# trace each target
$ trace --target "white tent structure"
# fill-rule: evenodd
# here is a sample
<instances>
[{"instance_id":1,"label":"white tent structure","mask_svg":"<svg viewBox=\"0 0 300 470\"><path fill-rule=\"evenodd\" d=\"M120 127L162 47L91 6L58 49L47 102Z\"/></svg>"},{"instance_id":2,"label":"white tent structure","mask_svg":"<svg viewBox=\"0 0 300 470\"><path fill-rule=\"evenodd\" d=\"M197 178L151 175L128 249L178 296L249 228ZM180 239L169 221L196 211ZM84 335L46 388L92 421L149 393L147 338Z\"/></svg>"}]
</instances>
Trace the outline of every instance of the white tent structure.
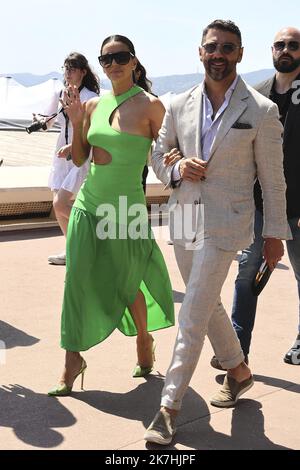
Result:
<instances>
[{"instance_id":1,"label":"white tent structure","mask_svg":"<svg viewBox=\"0 0 300 470\"><path fill-rule=\"evenodd\" d=\"M53 103L58 103L59 95L64 85L59 79L51 79L38 85L27 87L23 86L11 77L0 77L0 129L13 130L22 130L32 122L32 113L49 115L49 109L53 110ZM110 91L100 88L100 95L107 93ZM58 126L54 126L53 131Z\"/></svg>"},{"instance_id":2,"label":"white tent structure","mask_svg":"<svg viewBox=\"0 0 300 470\"><path fill-rule=\"evenodd\" d=\"M23 86L11 77L0 77L0 129L13 130L24 130L26 126L29 126L32 121L32 113L49 115L49 109L53 110L53 103L58 103L59 94L63 87L63 83L57 79L51 79L38 85L27 87ZM173 93L169 92L159 97L167 109ZM100 95L110 92L109 90L101 89ZM55 125L53 130L57 129Z\"/></svg>"},{"instance_id":3,"label":"white tent structure","mask_svg":"<svg viewBox=\"0 0 300 470\"><path fill-rule=\"evenodd\" d=\"M0 129L21 129L30 124L32 120L32 112L44 114L49 106L49 102L55 99L56 101L58 95L63 87L63 83L56 79L51 79L39 85L29 87L25 87L17 82L12 77L0 77Z\"/></svg>"}]
</instances>

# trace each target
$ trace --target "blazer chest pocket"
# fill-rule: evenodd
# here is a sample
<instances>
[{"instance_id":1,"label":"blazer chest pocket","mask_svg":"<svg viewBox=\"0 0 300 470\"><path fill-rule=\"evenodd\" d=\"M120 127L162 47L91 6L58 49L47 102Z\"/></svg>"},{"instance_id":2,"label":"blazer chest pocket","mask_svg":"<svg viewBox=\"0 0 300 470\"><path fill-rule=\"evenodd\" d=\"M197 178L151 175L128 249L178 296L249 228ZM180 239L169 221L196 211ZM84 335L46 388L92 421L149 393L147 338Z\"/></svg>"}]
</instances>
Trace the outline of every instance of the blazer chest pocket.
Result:
<instances>
[{"instance_id":1,"label":"blazer chest pocket","mask_svg":"<svg viewBox=\"0 0 300 470\"><path fill-rule=\"evenodd\" d=\"M241 129L231 128L227 135L225 139L228 146L234 146L236 145L241 147L250 145L253 141L256 135L256 129Z\"/></svg>"}]
</instances>

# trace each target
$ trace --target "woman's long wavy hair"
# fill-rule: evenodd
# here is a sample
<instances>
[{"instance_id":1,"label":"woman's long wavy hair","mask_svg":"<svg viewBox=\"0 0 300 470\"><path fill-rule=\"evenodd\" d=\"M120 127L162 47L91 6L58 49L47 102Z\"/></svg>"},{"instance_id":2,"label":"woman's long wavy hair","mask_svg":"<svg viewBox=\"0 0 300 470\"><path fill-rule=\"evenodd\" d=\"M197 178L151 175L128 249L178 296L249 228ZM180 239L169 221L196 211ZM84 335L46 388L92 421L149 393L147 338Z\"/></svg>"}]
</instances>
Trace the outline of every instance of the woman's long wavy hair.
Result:
<instances>
[{"instance_id":1,"label":"woman's long wavy hair","mask_svg":"<svg viewBox=\"0 0 300 470\"><path fill-rule=\"evenodd\" d=\"M137 66L133 74L133 79L134 83L141 87L147 92L151 93L152 82L148 79L146 75L146 71L145 67L144 67L137 58ZM105 45L111 42L120 42L126 45L131 53L136 57L135 49L133 44L127 37L120 35L113 35L106 38L103 42L101 48L101 55Z\"/></svg>"},{"instance_id":2,"label":"woman's long wavy hair","mask_svg":"<svg viewBox=\"0 0 300 470\"><path fill-rule=\"evenodd\" d=\"M76 52L72 52L65 58L64 65L77 68L82 70L86 70L86 73L82 81L82 85L88 89L98 94L100 93L99 79L97 75L93 73L89 64L85 56L81 54Z\"/></svg>"}]
</instances>

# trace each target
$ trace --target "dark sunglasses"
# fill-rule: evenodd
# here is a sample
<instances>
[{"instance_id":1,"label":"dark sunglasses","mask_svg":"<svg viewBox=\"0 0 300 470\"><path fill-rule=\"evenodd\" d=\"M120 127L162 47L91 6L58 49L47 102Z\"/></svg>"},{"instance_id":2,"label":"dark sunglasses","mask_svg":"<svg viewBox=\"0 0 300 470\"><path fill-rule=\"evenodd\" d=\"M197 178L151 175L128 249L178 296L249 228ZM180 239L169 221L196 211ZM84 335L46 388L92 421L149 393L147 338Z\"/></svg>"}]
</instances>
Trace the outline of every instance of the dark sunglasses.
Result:
<instances>
[{"instance_id":1,"label":"dark sunglasses","mask_svg":"<svg viewBox=\"0 0 300 470\"><path fill-rule=\"evenodd\" d=\"M100 65L105 68L111 66L113 60L119 65L125 65L129 63L130 59L136 57L131 52L127 51L120 51L120 52L104 54L105 55L100 55L98 58Z\"/></svg>"},{"instance_id":2,"label":"dark sunglasses","mask_svg":"<svg viewBox=\"0 0 300 470\"><path fill-rule=\"evenodd\" d=\"M291 51L295 51L299 50L300 45L298 41L291 41L287 42L283 41L278 41L274 43L273 46L276 51L283 51L287 46L287 49Z\"/></svg>"},{"instance_id":3,"label":"dark sunglasses","mask_svg":"<svg viewBox=\"0 0 300 470\"><path fill-rule=\"evenodd\" d=\"M218 46L222 54L228 55L232 53L237 49L241 47L232 43L225 43L221 44L213 42L209 43L207 43L202 45L202 46L208 54L216 53Z\"/></svg>"}]
</instances>

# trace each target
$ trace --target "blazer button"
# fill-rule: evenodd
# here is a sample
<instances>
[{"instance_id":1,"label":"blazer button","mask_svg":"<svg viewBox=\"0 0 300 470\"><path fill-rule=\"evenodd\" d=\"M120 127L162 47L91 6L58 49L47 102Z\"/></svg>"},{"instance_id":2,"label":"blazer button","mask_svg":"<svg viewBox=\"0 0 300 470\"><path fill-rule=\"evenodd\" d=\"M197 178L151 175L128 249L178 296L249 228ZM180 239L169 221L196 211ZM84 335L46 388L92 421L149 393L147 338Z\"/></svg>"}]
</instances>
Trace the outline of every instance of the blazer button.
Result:
<instances>
[{"instance_id":1,"label":"blazer button","mask_svg":"<svg viewBox=\"0 0 300 470\"><path fill-rule=\"evenodd\" d=\"M197 200L195 200L194 203L195 205L199 205L200 202Z\"/></svg>"}]
</instances>

